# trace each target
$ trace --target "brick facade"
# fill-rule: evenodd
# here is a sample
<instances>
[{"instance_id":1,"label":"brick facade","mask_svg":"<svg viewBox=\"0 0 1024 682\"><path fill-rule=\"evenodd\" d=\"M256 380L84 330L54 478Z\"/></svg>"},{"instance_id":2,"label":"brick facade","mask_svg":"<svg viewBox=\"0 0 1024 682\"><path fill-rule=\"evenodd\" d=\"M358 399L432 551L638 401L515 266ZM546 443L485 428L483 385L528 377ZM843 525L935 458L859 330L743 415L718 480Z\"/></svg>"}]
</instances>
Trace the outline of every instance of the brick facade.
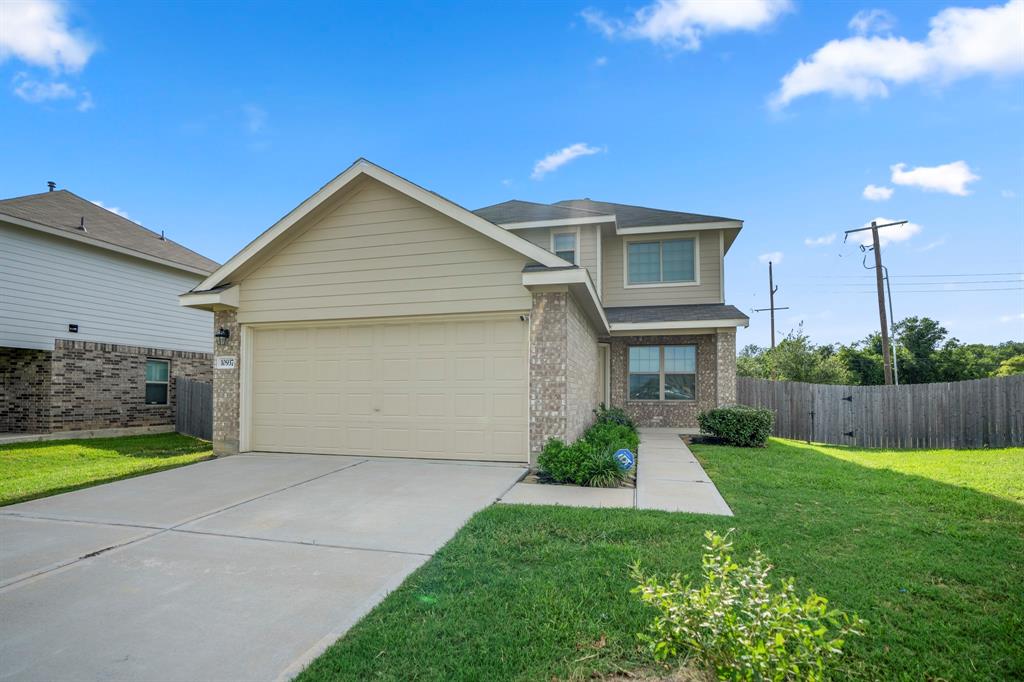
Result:
<instances>
[{"instance_id":1,"label":"brick facade","mask_svg":"<svg viewBox=\"0 0 1024 682\"><path fill-rule=\"evenodd\" d=\"M723 404L723 396L728 392L729 378L731 374L731 397L735 401L735 331L722 334L614 337L602 339L610 344L611 368L610 376L612 405L622 407L640 426L656 426L686 428L697 428L697 413ZM641 401L628 399L628 347L640 345L696 345L697 374L696 379L696 399L692 401ZM731 355L729 349L729 336L731 336ZM724 385L720 389L720 374Z\"/></svg>"},{"instance_id":2,"label":"brick facade","mask_svg":"<svg viewBox=\"0 0 1024 682\"><path fill-rule=\"evenodd\" d=\"M214 330L226 329L230 333L227 339L216 339L215 356L235 356L236 364L234 369L219 369L214 372L213 381L213 452L218 455L238 454L239 450L240 384L240 373L243 360L240 351L240 330L235 310L215 311L214 318Z\"/></svg>"},{"instance_id":3,"label":"brick facade","mask_svg":"<svg viewBox=\"0 0 1024 682\"><path fill-rule=\"evenodd\" d=\"M211 354L71 340L57 339L53 351L21 351L17 349L0 349L0 369L4 377L6 397L12 387L13 400L6 399L0 410L0 431L15 433L41 433L173 425L175 420L176 379L183 376L209 382L212 374ZM145 368L147 359L169 360L168 405L146 405L145 400Z\"/></svg>"},{"instance_id":4,"label":"brick facade","mask_svg":"<svg viewBox=\"0 0 1024 682\"><path fill-rule=\"evenodd\" d=\"M548 439L558 438L568 442L577 438L593 421L592 411L600 400L597 336L588 320L568 291L534 292L530 323L530 413L529 417L531 461L534 461Z\"/></svg>"},{"instance_id":5,"label":"brick facade","mask_svg":"<svg viewBox=\"0 0 1024 682\"><path fill-rule=\"evenodd\" d=\"M0 433L41 433L50 431L50 412L51 352L43 350L11 348L3 347L0 351Z\"/></svg>"},{"instance_id":6,"label":"brick facade","mask_svg":"<svg viewBox=\"0 0 1024 682\"><path fill-rule=\"evenodd\" d=\"M719 331L716 335L716 366L717 376L718 406L736 404L737 389L736 354L736 332L734 328L726 331Z\"/></svg>"}]
</instances>

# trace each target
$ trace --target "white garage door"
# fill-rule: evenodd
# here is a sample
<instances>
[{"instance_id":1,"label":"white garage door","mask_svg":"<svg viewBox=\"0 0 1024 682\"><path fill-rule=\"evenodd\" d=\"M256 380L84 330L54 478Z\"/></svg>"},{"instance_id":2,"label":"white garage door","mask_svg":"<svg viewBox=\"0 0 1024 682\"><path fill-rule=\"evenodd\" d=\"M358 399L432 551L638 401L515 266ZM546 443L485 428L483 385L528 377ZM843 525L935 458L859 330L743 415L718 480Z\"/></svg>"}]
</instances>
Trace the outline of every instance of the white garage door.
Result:
<instances>
[{"instance_id":1,"label":"white garage door","mask_svg":"<svg viewBox=\"0 0 1024 682\"><path fill-rule=\"evenodd\" d=\"M424 318L383 323L367 321L297 327L252 329L251 428L250 450L264 451L512 461L528 460L527 377L527 326L516 315Z\"/></svg>"}]
</instances>

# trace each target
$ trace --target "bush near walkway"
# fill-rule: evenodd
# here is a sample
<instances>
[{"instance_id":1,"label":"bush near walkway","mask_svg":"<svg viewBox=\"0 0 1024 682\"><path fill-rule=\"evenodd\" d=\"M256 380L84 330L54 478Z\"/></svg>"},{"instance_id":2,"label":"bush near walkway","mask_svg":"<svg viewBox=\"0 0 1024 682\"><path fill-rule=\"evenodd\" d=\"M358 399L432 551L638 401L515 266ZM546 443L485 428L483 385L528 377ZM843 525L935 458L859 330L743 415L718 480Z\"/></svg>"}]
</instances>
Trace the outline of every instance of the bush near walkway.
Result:
<instances>
[{"instance_id":1,"label":"bush near walkway","mask_svg":"<svg viewBox=\"0 0 1024 682\"><path fill-rule=\"evenodd\" d=\"M174 433L116 438L61 440L0 445L0 505L7 505L111 481L180 466L213 457L210 442Z\"/></svg>"}]
</instances>

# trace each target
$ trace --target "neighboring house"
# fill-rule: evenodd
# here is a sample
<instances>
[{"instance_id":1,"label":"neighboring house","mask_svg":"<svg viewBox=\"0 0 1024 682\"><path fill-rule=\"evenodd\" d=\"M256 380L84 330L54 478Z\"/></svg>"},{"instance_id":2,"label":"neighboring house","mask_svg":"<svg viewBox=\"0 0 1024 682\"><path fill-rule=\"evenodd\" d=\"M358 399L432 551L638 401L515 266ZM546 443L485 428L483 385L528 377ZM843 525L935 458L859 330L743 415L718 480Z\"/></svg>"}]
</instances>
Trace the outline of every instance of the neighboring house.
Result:
<instances>
[{"instance_id":1,"label":"neighboring house","mask_svg":"<svg viewBox=\"0 0 1024 682\"><path fill-rule=\"evenodd\" d=\"M212 315L204 311L180 308L177 297L214 271L218 264L137 224L65 190L52 191L0 201L0 408L0 433L15 434L90 431L113 429L133 431L170 430L174 425L175 378L185 376L210 381L212 370Z\"/></svg>"},{"instance_id":2,"label":"neighboring house","mask_svg":"<svg viewBox=\"0 0 1024 682\"><path fill-rule=\"evenodd\" d=\"M622 406L642 424L694 429L698 411L735 401L735 330L749 319L724 301L724 257L743 225L737 220L583 200L548 205L512 201L471 212L368 161L361 159L271 227L181 299L182 305L214 311L221 337L214 352L226 367L214 371L214 451L263 451L531 461L550 437L573 440L593 421L592 410L601 402Z\"/></svg>"}]
</instances>

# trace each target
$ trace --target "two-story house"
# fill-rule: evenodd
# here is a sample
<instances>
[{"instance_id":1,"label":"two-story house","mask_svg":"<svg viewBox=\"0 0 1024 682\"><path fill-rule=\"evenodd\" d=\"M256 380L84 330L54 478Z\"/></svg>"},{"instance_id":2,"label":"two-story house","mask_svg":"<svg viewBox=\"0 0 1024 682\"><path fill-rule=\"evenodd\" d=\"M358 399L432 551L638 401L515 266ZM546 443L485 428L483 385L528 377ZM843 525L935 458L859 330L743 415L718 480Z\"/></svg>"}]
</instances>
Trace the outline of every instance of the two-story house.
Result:
<instances>
[{"instance_id":1,"label":"two-story house","mask_svg":"<svg viewBox=\"0 0 1024 682\"><path fill-rule=\"evenodd\" d=\"M362 158L267 230L181 299L182 305L215 311L218 365L214 375L214 446L216 452L261 451L514 461L531 462L549 438L574 439L593 421L592 410L601 402L623 407L641 424L694 429L698 411L735 401L735 328L749 319L724 301L724 257L743 225L739 220L580 199L548 205L513 200L471 212Z\"/></svg>"},{"instance_id":2,"label":"two-story house","mask_svg":"<svg viewBox=\"0 0 1024 682\"><path fill-rule=\"evenodd\" d=\"M174 430L177 377L210 380L212 369L212 314L178 306L178 295L208 276L218 264L151 230L65 190L56 190L51 182L50 191L0 201L0 434L26 438L26 434L101 435Z\"/></svg>"}]
</instances>

